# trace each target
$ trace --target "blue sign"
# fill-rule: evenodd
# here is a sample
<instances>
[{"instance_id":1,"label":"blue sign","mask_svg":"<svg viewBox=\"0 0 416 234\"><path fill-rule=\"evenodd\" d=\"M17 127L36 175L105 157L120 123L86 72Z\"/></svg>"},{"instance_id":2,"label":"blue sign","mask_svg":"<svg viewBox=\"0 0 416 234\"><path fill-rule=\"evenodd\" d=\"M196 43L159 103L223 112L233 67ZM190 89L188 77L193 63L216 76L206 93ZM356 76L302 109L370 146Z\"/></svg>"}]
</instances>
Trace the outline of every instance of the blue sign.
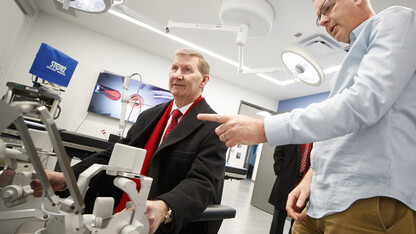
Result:
<instances>
[{"instance_id":1,"label":"blue sign","mask_svg":"<svg viewBox=\"0 0 416 234\"><path fill-rule=\"evenodd\" d=\"M42 79L61 86L67 87L75 69L78 63L78 62L67 55L52 47L44 43L42 43L40 48L31 67L29 72L34 75Z\"/></svg>"}]
</instances>

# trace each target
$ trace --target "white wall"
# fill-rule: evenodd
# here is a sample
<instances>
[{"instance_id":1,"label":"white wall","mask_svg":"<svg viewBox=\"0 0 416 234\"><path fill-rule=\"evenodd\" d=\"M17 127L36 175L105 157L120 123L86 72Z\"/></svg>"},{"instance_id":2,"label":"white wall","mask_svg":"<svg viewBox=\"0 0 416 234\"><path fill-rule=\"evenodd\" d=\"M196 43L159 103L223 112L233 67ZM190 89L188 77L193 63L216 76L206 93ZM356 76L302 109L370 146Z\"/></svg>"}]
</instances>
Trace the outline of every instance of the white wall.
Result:
<instances>
[{"instance_id":1,"label":"white wall","mask_svg":"<svg viewBox=\"0 0 416 234\"><path fill-rule=\"evenodd\" d=\"M87 110L99 72L103 69L117 74L126 75L136 72L141 74L144 82L168 89L168 73L171 63L171 59L164 58L147 51L140 49L53 16L40 12L36 18L34 24L26 26L25 30L29 32L27 39L20 43L5 77L0 88L0 94L4 94L7 89L4 84L8 81L31 85L31 76L28 72L42 41L46 43L75 59L79 62L68 88L62 95L62 113L57 122L58 127L74 131L78 128L78 132L103 138L101 130L105 129L109 132L115 131L118 127L118 121L113 119L93 114L88 114ZM277 101L237 86L212 75L210 81L206 87L203 95L217 113L231 114L238 114L240 99L272 110L277 110ZM215 67L212 71L215 75Z\"/></svg>"},{"instance_id":2,"label":"white wall","mask_svg":"<svg viewBox=\"0 0 416 234\"><path fill-rule=\"evenodd\" d=\"M26 17L14 1L2 1L0 9L0 73L0 83L1 87L5 86L4 78L6 73L9 69L11 61L15 57L13 56L18 49L18 44L24 44L25 37L27 39L28 30L25 30L25 28L31 28L36 17Z\"/></svg>"},{"instance_id":3,"label":"white wall","mask_svg":"<svg viewBox=\"0 0 416 234\"><path fill-rule=\"evenodd\" d=\"M254 165L252 176L251 180L254 181L256 181L258 169L259 167L259 163L262 155L263 145L265 144L259 144L257 150L257 154L256 159Z\"/></svg>"}]
</instances>

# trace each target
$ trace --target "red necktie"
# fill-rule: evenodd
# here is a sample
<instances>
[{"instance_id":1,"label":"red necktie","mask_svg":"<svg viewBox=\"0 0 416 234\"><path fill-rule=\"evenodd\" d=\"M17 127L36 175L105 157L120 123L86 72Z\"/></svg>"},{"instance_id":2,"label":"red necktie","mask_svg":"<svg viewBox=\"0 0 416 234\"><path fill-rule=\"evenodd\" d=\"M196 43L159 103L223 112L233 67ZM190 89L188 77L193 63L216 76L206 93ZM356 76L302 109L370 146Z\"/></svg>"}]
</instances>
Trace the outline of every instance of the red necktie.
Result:
<instances>
[{"instance_id":1,"label":"red necktie","mask_svg":"<svg viewBox=\"0 0 416 234\"><path fill-rule=\"evenodd\" d=\"M304 144L303 152L302 153L302 157L301 161L300 168L299 172L302 174L304 173L306 168L308 159L310 154L310 150L312 143L307 143L309 144Z\"/></svg>"},{"instance_id":2,"label":"red necktie","mask_svg":"<svg viewBox=\"0 0 416 234\"><path fill-rule=\"evenodd\" d=\"M170 123L168 127L167 128L162 140L163 141L166 137L173 129L176 126L178 122L178 118L182 115L181 111L177 109L176 109L174 110L173 110L172 114L172 118Z\"/></svg>"}]
</instances>

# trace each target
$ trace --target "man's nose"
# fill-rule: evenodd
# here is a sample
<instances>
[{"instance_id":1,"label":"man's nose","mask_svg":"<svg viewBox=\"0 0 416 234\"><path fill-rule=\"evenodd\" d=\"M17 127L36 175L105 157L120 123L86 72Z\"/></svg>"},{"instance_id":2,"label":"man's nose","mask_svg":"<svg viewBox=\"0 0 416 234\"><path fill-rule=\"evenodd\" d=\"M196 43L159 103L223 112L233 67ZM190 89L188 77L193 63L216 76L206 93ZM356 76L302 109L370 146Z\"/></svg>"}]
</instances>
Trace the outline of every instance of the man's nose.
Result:
<instances>
[{"instance_id":1,"label":"man's nose","mask_svg":"<svg viewBox=\"0 0 416 234\"><path fill-rule=\"evenodd\" d=\"M319 23L320 26L325 27L325 23L326 25L329 21L329 17L325 15L321 15L321 17Z\"/></svg>"},{"instance_id":2,"label":"man's nose","mask_svg":"<svg viewBox=\"0 0 416 234\"><path fill-rule=\"evenodd\" d=\"M179 69L175 72L174 77L178 79L183 79L183 75L181 69Z\"/></svg>"}]
</instances>

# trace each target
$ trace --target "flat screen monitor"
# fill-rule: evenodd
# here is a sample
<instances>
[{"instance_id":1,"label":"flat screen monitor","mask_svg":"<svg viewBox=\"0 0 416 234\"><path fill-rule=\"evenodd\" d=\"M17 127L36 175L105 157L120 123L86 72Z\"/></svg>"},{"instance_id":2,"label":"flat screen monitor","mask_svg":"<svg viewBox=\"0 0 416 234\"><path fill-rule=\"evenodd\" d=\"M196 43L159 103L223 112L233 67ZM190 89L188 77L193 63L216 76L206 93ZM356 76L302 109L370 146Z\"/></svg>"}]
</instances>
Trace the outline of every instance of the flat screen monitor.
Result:
<instances>
[{"instance_id":1,"label":"flat screen monitor","mask_svg":"<svg viewBox=\"0 0 416 234\"><path fill-rule=\"evenodd\" d=\"M101 71L98 77L90 103L88 110L90 112L113 118L119 119L121 114L122 107L121 102L123 89L124 77L120 75L117 75L107 71ZM129 86L128 95L130 97L126 112L126 118L131 114L127 121L134 123L141 112L159 104L167 102L173 99L172 95L169 91L150 84L143 83L138 94L137 93L140 83L139 81L132 79Z\"/></svg>"}]
</instances>

